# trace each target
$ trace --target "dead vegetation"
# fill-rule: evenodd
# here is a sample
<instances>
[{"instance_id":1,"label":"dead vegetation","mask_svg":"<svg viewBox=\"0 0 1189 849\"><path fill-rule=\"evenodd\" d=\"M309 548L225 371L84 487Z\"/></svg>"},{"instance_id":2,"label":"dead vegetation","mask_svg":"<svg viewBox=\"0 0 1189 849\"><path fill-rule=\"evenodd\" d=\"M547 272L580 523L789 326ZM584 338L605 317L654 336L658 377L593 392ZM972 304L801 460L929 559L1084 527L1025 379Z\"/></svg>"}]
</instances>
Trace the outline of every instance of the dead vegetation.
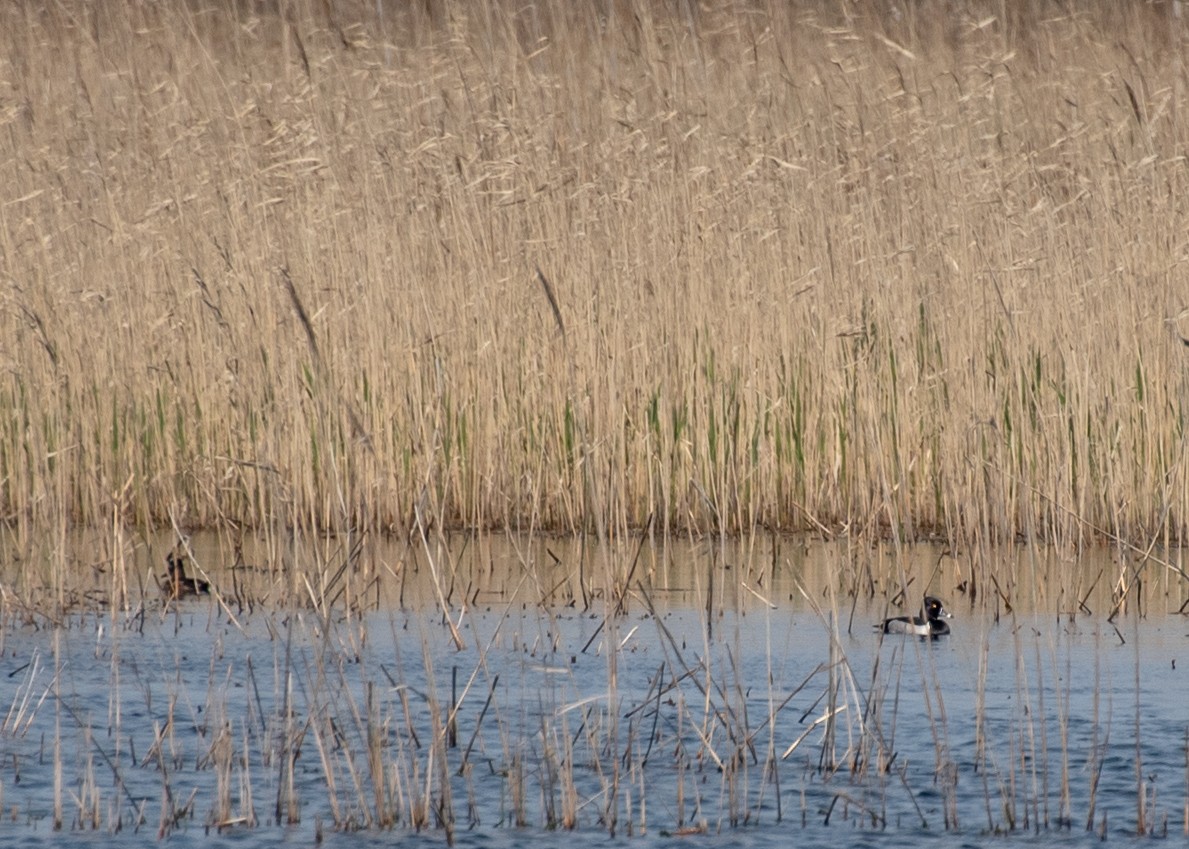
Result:
<instances>
[{"instance_id":1,"label":"dead vegetation","mask_svg":"<svg viewBox=\"0 0 1189 849\"><path fill-rule=\"evenodd\" d=\"M626 531L654 519L658 530L737 531L754 526L970 543L1025 539L1070 544L1117 536L1139 546L1185 539L1187 491L1184 457L1187 218L1184 29L1169 3L1087 8L1057 4L923 2L878 12L870 4L458 3L41 3L23 0L0 9L0 201L0 511L18 529L121 523L161 529L176 515L188 526L409 531L422 519L453 527Z\"/></svg>"}]
</instances>

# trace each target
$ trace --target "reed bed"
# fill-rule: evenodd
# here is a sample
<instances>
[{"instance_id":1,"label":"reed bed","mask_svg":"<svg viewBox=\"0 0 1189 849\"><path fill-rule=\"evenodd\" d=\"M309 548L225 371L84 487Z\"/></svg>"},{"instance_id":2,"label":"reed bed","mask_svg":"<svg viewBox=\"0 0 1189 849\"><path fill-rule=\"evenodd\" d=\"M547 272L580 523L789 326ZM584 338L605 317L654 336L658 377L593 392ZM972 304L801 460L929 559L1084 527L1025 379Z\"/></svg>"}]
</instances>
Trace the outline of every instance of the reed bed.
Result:
<instances>
[{"instance_id":1,"label":"reed bed","mask_svg":"<svg viewBox=\"0 0 1189 849\"><path fill-rule=\"evenodd\" d=\"M0 9L0 186L0 512L21 528L89 525L409 530L421 515L458 527L625 533L654 519L659 530L738 532L756 526L909 539L1180 542L1186 537L1185 417L1187 210L1184 27L1172 4L920 3L884 8L873 4L505 3L52 3L20 0Z\"/></svg>"}]
</instances>

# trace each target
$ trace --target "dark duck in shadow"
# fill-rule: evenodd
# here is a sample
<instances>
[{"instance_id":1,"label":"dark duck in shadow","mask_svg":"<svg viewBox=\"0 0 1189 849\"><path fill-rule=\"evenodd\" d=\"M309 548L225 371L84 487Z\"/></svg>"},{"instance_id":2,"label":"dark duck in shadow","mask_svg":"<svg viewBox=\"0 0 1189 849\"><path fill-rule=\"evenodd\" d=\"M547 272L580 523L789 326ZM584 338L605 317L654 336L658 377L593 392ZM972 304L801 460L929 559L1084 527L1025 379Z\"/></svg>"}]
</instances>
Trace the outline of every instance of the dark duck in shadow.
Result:
<instances>
[{"instance_id":1,"label":"dark duck in shadow","mask_svg":"<svg viewBox=\"0 0 1189 849\"><path fill-rule=\"evenodd\" d=\"M946 610L942 602L934 596L925 596L920 614L916 616L904 616L885 619L876 629L888 634L904 634L925 637L938 637L950 634L951 630L949 624L945 620L952 618L952 614Z\"/></svg>"},{"instance_id":2,"label":"dark duck in shadow","mask_svg":"<svg viewBox=\"0 0 1189 849\"><path fill-rule=\"evenodd\" d=\"M167 589L171 598L178 599L184 597L210 593L210 582L187 576L185 568L184 553L174 549L167 557Z\"/></svg>"}]
</instances>

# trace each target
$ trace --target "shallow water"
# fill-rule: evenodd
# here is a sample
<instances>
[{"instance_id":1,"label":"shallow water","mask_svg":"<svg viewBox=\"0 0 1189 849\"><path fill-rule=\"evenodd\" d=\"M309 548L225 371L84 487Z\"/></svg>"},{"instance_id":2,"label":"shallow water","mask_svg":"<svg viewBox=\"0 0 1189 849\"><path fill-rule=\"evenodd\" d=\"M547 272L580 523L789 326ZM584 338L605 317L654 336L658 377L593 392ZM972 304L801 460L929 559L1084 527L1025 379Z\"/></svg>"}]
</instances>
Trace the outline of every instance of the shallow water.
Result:
<instances>
[{"instance_id":1,"label":"shallow water","mask_svg":"<svg viewBox=\"0 0 1189 849\"><path fill-rule=\"evenodd\" d=\"M1138 831L1185 833L1189 696L1182 586L1171 569L1146 571L1120 617L1108 622L1114 576L1135 577L1134 567L1105 550L1072 560L1032 549L1012 549L988 565L929 545L896 550L781 538L640 545L626 540L609 554L579 541L481 536L422 546L388 539L353 549L329 538L307 548L196 537L190 567L214 583L215 595L170 602L161 596L161 566L171 538L105 548L104 540L72 540L68 556L27 554L0 601L0 844L124 844L130 837L186 845L369 844L550 845L606 845L608 835L656 844L687 828L729 845L865 845L1011 842L1080 845L1137 837ZM953 636L935 641L879 635L872 625L903 610L898 587L941 594L955 613ZM17 598L99 599L58 618ZM78 583L38 597L37 576L56 572Z\"/></svg>"},{"instance_id":2,"label":"shallow water","mask_svg":"<svg viewBox=\"0 0 1189 849\"><path fill-rule=\"evenodd\" d=\"M619 618L512 603L454 612L458 643L440 613L387 609L356 617L260 611L235 623L205 597L135 617L75 616L58 628L9 627L0 664L6 716L0 731L1 841L11 845L55 843L54 799L61 798L63 829L86 844L124 844L131 835L180 843L263 845L315 840L354 845L414 839L441 846L448 835L464 846L557 845L559 824L568 813L576 825L566 842L604 846L609 833L660 843L679 828L701 828L726 845L827 845L886 845L891 841L977 845L1004 831L1015 841L1085 845L1136 834L1142 791L1145 827L1180 835L1185 830L1189 624L1174 616L1123 617L1117 622L1036 614L1005 616L959 607L952 637L936 641L880 636L871 629L883 607L816 611L806 604L762 605L714 615L682 603L659 606L654 617L641 597ZM444 729L452 699L459 704L452 746Z\"/></svg>"}]
</instances>

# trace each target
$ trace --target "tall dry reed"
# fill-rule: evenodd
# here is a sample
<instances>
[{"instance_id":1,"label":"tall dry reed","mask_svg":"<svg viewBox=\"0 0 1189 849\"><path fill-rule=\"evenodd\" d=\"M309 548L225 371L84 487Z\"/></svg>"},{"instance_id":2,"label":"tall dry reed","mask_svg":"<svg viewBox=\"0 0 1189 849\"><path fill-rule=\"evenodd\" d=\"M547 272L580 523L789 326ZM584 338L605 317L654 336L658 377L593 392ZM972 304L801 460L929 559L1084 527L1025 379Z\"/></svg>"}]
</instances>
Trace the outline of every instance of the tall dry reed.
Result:
<instances>
[{"instance_id":1,"label":"tall dry reed","mask_svg":"<svg viewBox=\"0 0 1189 849\"><path fill-rule=\"evenodd\" d=\"M444 3L155 4L20 1L0 9L0 257L0 511L20 526L111 523L227 526L410 529L422 515L457 526L626 531L656 516L658 530L734 531L756 525L956 540L1184 540L1189 482L1184 463L1189 169L1186 165L1184 26L1169 6L922 2L880 14L870 4L659 4L643 0Z\"/></svg>"}]
</instances>

